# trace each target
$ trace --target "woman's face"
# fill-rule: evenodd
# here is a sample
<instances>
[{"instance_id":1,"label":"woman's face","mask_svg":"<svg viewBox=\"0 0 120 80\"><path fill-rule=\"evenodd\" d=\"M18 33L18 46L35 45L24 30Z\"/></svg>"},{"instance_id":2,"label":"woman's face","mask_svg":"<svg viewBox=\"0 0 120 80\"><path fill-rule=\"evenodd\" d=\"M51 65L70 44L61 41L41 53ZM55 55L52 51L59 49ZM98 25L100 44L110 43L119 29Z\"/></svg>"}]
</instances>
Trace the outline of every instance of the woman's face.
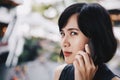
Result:
<instances>
[{"instance_id":1,"label":"woman's face","mask_svg":"<svg viewBox=\"0 0 120 80\"><path fill-rule=\"evenodd\" d=\"M68 21L66 25L61 31L61 46L65 60L66 63L69 64L73 63L75 56L79 50L84 50L85 44L89 43L88 42L88 39L80 30L77 23L77 14L75 14L71 16Z\"/></svg>"}]
</instances>

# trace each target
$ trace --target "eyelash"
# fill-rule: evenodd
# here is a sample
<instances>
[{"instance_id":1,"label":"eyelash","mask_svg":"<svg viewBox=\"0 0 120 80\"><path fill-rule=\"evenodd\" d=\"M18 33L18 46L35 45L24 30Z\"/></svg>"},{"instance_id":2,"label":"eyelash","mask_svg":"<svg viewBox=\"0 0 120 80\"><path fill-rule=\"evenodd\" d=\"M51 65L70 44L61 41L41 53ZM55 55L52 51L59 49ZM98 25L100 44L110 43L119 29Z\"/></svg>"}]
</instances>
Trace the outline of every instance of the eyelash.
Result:
<instances>
[{"instance_id":1,"label":"eyelash","mask_svg":"<svg viewBox=\"0 0 120 80\"><path fill-rule=\"evenodd\" d=\"M74 31L70 32L70 35L73 36L79 34L76 32L72 32ZM64 38L65 34L64 32L60 32L62 38L63 36Z\"/></svg>"},{"instance_id":2,"label":"eyelash","mask_svg":"<svg viewBox=\"0 0 120 80\"><path fill-rule=\"evenodd\" d=\"M64 32L60 32L61 37L65 36L65 33Z\"/></svg>"},{"instance_id":3,"label":"eyelash","mask_svg":"<svg viewBox=\"0 0 120 80\"><path fill-rule=\"evenodd\" d=\"M70 35L72 35L73 37L73 35L77 35L77 32L71 32ZM75 34L73 34L73 33L74 33Z\"/></svg>"}]
</instances>

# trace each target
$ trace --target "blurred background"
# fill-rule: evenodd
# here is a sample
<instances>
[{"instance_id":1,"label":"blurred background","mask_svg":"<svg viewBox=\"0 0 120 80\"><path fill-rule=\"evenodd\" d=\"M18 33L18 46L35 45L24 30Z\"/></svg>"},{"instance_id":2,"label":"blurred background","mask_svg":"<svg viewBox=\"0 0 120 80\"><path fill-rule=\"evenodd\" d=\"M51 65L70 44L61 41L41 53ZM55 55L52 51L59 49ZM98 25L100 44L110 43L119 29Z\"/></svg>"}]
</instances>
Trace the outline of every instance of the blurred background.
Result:
<instances>
[{"instance_id":1,"label":"blurred background","mask_svg":"<svg viewBox=\"0 0 120 80\"><path fill-rule=\"evenodd\" d=\"M115 36L118 42L118 47L115 55L112 59L112 60L107 63L106 63L111 70L120 77L120 0L0 0L0 80L53 80L54 71L55 67L65 62L63 60L59 58L60 46L60 37L58 29L57 21L59 17L59 16L64 9L71 4L78 2L86 2L88 3L95 2L100 4L108 10L110 14L112 22L113 22L113 28Z\"/></svg>"}]
</instances>

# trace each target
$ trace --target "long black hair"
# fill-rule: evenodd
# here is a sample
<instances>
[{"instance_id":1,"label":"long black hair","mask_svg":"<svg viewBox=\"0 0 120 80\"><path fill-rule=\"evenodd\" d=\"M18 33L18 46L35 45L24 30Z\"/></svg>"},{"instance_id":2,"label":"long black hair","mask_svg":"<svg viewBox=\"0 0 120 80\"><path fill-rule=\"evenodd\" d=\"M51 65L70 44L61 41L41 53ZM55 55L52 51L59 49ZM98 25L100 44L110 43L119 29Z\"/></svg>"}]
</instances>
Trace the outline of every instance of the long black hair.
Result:
<instances>
[{"instance_id":1,"label":"long black hair","mask_svg":"<svg viewBox=\"0 0 120 80\"><path fill-rule=\"evenodd\" d=\"M112 28L112 24L109 13L108 12L108 11L103 8L100 4L96 3L88 3L90 4L82 3L75 3L77 4L73 4L66 8L60 16L59 21L58 19L59 30L61 31L62 27L63 29L67 23L69 18L74 14L77 14L78 15L77 18L79 28L85 36L87 36L90 40L90 47L92 50L92 57L94 61L95 64L105 63L109 61L114 55L116 50L117 44L117 42L114 36ZM62 51L61 51L60 55L64 57Z\"/></svg>"}]
</instances>

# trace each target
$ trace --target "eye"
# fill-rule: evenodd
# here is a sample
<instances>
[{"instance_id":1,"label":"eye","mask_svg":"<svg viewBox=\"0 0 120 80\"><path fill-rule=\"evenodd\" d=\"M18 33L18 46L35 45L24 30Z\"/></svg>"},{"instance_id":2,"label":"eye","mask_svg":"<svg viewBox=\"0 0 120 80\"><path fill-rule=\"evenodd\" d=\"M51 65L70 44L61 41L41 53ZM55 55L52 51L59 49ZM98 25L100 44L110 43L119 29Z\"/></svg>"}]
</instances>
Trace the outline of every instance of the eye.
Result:
<instances>
[{"instance_id":1,"label":"eye","mask_svg":"<svg viewBox=\"0 0 120 80\"><path fill-rule=\"evenodd\" d=\"M72 32L69 34L73 36L79 34L76 32Z\"/></svg>"},{"instance_id":2,"label":"eye","mask_svg":"<svg viewBox=\"0 0 120 80\"><path fill-rule=\"evenodd\" d=\"M60 33L62 38L63 36L64 38L65 34L62 30Z\"/></svg>"}]
</instances>

